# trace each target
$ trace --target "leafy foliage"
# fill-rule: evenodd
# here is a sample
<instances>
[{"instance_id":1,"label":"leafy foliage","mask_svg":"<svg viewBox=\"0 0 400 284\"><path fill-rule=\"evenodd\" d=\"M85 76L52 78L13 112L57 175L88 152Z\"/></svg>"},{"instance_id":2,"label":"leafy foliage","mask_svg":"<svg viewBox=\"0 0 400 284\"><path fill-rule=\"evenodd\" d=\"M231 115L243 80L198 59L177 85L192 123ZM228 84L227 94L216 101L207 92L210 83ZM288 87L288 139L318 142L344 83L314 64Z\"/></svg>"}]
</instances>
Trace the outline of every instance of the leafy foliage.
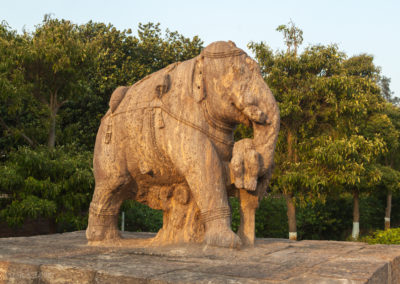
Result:
<instances>
[{"instance_id":1,"label":"leafy foliage","mask_svg":"<svg viewBox=\"0 0 400 284\"><path fill-rule=\"evenodd\" d=\"M146 205L140 203L132 200L128 200L123 203L121 210L125 212L125 230L129 231L144 232L158 232L158 230L162 228L163 215L161 210L156 210L152 209Z\"/></svg>"},{"instance_id":2,"label":"leafy foliage","mask_svg":"<svg viewBox=\"0 0 400 284\"><path fill-rule=\"evenodd\" d=\"M91 166L92 152L79 151L71 147L59 147L52 150L42 146L34 150L21 146L17 151L11 153L10 157L0 168L0 192L10 195L11 199L3 206L0 212L0 217L10 225L15 226L21 225L25 218L49 217L62 227L66 226L75 229L84 229L87 221L87 212L94 186L94 181Z\"/></svg>"},{"instance_id":3,"label":"leafy foliage","mask_svg":"<svg viewBox=\"0 0 400 284\"><path fill-rule=\"evenodd\" d=\"M292 23L280 26L276 30L283 33L287 50L273 52L264 42L258 43L250 42L249 47L254 53L265 79L278 101L281 117L281 129L276 150L276 168L272 181L272 189L285 195L289 203L295 201L301 205L314 204L330 195L353 193L367 192L378 191L388 187L397 189L395 162L389 163L387 158L396 156L399 132L388 115L388 111L397 111L388 98L391 94L388 84L388 80L380 75L380 68L374 65L372 55L362 54L348 58L345 53L340 51L336 45L316 45L306 47L302 53L298 54L298 48L303 40L303 32ZM295 216L288 212L291 226L291 230L295 230ZM393 173L383 167L392 164Z\"/></svg>"},{"instance_id":4,"label":"leafy foliage","mask_svg":"<svg viewBox=\"0 0 400 284\"><path fill-rule=\"evenodd\" d=\"M400 244L400 228L396 228L382 231L384 230L379 230L375 232L370 236L367 236L361 239L361 240L370 244Z\"/></svg>"},{"instance_id":5,"label":"leafy foliage","mask_svg":"<svg viewBox=\"0 0 400 284\"><path fill-rule=\"evenodd\" d=\"M44 135L42 130L37 131L42 122L41 119L42 115L40 106L30 95L32 85L25 81L23 70L20 65L21 60L24 55L26 41L24 37L17 34L4 22L0 24L0 158L4 158L7 152L13 149L19 145L27 144L33 147L37 144L37 140Z\"/></svg>"}]
</instances>

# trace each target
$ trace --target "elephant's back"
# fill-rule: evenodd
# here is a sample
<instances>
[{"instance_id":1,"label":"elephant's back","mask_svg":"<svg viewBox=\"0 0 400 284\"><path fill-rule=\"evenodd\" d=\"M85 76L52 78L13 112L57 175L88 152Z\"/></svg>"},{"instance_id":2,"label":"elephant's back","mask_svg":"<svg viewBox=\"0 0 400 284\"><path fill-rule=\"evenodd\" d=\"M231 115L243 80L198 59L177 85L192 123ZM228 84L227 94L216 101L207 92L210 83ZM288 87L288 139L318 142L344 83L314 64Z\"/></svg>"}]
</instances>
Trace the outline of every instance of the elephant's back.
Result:
<instances>
[{"instance_id":1,"label":"elephant's back","mask_svg":"<svg viewBox=\"0 0 400 284\"><path fill-rule=\"evenodd\" d=\"M137 82L129 88L123 101L121 102L120 111L124 111L131 110L142 107L150 106L151 102L159 95L159 90L162 85L166 84L166 75L180 63L175 63L168 66L167 67L149 75Z\"/></svg>"}]
</instances>

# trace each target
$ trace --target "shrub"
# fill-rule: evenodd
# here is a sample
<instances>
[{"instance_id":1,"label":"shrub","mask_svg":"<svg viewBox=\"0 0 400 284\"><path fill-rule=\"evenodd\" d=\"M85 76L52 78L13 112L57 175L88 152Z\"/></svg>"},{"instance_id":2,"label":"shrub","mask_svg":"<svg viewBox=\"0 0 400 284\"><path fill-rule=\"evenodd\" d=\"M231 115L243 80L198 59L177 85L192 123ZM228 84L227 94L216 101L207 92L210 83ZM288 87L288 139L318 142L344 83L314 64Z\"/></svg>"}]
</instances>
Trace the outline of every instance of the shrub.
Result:
<instances>
[{"instance_id":1,"label":"shrub","mask_svg":"<svg viewBox=\"0 0 400 284\"><path fill-rule=\"evenodd\" d=\"M361 238L361 241L366 242L370 244L400 244L400 228L393 228L395 229L383 230L378 230L372 233L372 235Z\"/></svg>"},{"instance_id":2,"label":"shrub","mask_svg":"<svg viewBox=\"0 0 400 284\"><path fill-rule=\"evenodd\" d=\"M351 198L341 197L335 198L328 198L324 201L319 200L314 203L310 203L299 207L297 216L298 234L299 239L310 239L343 240L347 235L347 229L351 228L352 220L352 202Z\"/></svg>"},{"instance_id":3,"label":"shrub","mask_svg":"<svg viewBox=\"0 0 400 284\"><path fill-rule=\"evenodd\" d=\"M262 199L256 212L256 218L255 225L256 237L286 238L288 234L288 230L286 210L286 204L283 198L268 197ZM237 198L230 198L230 203L232 210L232 230L237 232L240 224L239 201Z\"/></svg>"},{"instance_id":4,"label":"shrub","mask_svg":"<svg viewBox=\"0 0 400 284\"><path fill-rule=\"evenodd\" d=\"M161 210L156 210L152 209L146 205L140 203L136 201L131 200L127 200L122 204L121 211L125 212L125 231L144 232L158 232L159 229L161 229L163 222L163 214Z\"/></svg>"},{"instance_id":5,"label":"shrub","mask_svg":"<svg viewBox=\"0 0 400 284\"><path fill-rule=\"evenodd\" d=\"M0 193L10 195L9 199L2 200L0 218L11 226L20 226L28 218L48 217L58 225L58 231L82 230L87 226L87 213L90 201L93 193L94 181L92 170L92 152L80 151L73 146L51 149L40 147L33 150L27 147L22 147L11 153L9 159L0 166Z\"/></svg>"}]
</instances>

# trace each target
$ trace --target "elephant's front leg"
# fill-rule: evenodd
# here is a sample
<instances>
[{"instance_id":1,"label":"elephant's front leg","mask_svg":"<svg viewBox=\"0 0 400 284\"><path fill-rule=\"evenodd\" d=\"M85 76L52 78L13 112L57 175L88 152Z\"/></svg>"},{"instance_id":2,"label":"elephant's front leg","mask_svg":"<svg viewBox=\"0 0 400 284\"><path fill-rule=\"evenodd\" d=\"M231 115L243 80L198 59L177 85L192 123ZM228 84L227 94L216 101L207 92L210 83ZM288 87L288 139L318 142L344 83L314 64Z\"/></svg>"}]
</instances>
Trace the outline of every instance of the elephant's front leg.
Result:
<instances>
[{"instance_id":1,"label":"elephant's front leg","mask_svg":"<svg viewBox=\"0 0 400 284\"><path fill-rule=\"evenodd\" d=\"M205 232L204 241L208 244L223 247L239 248L241 244L241 239L231 230L231 226L230 210L226 190L226 174L221 160L213 145L206 136L198 132L181 133L176 136L169 138L167 151L173 163L185 177L195 200L201 212L201 219L205 226Z\"/></svg>"},{"instance_id":2,"label":"elephant's front leg","mask_svg":"<svg viewBox=\"0 0 400 284\"><path fill-rule=\"evenodd\" d=\"M258 175L260 167L260 156L254 149L253 140L249 139L243 139L235 143L233 150L233 156L230 165L230 170L231 178L239 192L240 204L240 215L241 221L238 234L245 245L253 245L255 238L255 214L259 201L259 195L261 192L263 187L263 183L259 184Z\"/></svg>"}]
</instances>

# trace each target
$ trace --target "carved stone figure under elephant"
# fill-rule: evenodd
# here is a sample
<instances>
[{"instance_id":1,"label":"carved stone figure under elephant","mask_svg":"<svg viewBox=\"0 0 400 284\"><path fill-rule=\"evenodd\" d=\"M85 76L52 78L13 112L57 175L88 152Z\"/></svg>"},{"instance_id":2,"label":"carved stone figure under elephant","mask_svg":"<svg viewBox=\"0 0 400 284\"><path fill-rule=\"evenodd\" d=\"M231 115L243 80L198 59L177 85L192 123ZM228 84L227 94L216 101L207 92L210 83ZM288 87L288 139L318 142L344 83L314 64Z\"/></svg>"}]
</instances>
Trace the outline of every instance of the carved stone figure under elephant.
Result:
<instances>
[{"instance_id":1,"label":"carved stone figure under elephant","mask_svg":"<svg viewBox=\"0 0 400 284\"><path fill-rule=\"evenodd\" d=\"M163 226L151 243L159 245L182 242L204 242L210 245L237 248L243 244L250 245L254 243L254 218L259 199L264 195L273 166L274 153L279 127L279 112L276 101L263 79L257 63L232 43L234 42L213 42L203 50L200 55L190 60L173 64L146 77L130 87L119 87L113 93L110 102L110 108L103 118L97 135L94 156L95 192L90 206L88 227L86 233L90 244L114 243L121 238L117 227L119 208L124 200L133 199L163 211ZM241 224L237 235L231 229L231 212L228 200L228 194L240 197ZM234 128L240 123L251 125L254 130L254 139L241 139L234 144L233 135Z\"/></svg>"}]
</instances>

